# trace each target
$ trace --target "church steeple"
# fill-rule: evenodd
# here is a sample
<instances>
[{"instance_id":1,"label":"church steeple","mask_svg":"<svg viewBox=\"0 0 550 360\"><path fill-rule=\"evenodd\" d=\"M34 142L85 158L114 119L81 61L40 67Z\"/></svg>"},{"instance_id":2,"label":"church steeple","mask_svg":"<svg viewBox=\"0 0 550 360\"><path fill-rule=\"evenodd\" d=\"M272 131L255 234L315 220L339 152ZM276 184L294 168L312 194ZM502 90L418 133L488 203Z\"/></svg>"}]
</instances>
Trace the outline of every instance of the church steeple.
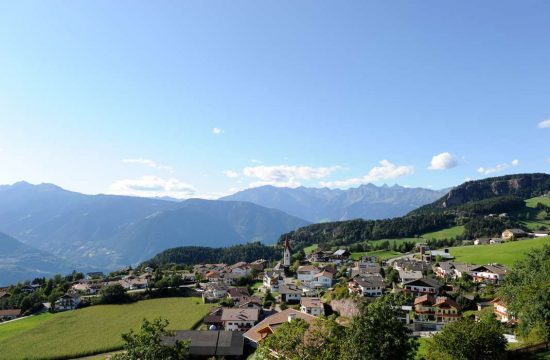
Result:
<instances>
[{"instance_id":1,"label":"church steeple","mask_svg":"<svg viewBox=\"0 0 550 360\"><path fill-rule=\"evenodd\" d=\"M286 268L290 267L291 263L291 250L288 238L286 235L284 244L283 263L284 267Z\"/></svg>"}]
</instances>

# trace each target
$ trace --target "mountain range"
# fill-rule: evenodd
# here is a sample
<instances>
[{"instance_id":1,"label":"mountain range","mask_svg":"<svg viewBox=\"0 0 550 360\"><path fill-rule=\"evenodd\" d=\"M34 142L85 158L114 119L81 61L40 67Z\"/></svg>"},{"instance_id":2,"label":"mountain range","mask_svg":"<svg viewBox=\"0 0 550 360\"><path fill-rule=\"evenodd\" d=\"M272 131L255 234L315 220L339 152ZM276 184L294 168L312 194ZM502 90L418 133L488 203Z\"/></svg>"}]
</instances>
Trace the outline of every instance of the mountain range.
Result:
<instances>
[{"instance_id":1,"label":"mountain range","mask_svg":"<svg viewBox=\"0 0 550 360\"><path fill-rule=\"evenodd\" d=\"M309 188L305 187L291 188L268 186L263 186L249 189L221 198L221 200L240 201L246 201L270 208L278 209L287 213L312 222L317 222L347 220L359 218L364 219L381 219L402 216L419 207L437 200L447 193L450 189L436 190L421 188L410 188L397 185L389 186L378 186L370 184L344 190L324 188Z\"/></svg>"},{"instance_id":2,"label":"mountain range","mask_svg":"<svg viewBox=\"0 0 550 360\"><path fill-rule=\"evenodd\" d=\"M20 269L38 269L40 264L35 264L36 257L26 257L26 253L43 254L45 259L68 259L78 269L92 267L102 269L111 269L141 262L170 247L193 245L220 247L255 241L274 243L281 233L306 225L308 222L280 211L245 202L220 201L193 199L179 202L126 196L102 195L86 195L65 190L52 184L31 185L25 181L8 186L0 186L0 232L10 235L10 245L15 239L25 246L1 245L2 255L0 266L17 263ZM0 283L5 283L4 279L10 276L7 271L0 274Z\"/></svg>"},{"instance_id":3,"label":"mountain range","mask_svg":"<svg viewBox=\"0 0 550 360\"><path fill-rule=\"evenodd\" d=\"M256 241L273 244L280 235L314 222L360 218L377 219L398 216L441 197L447 190L435 191L430 189L366 185L347 190L318 189L301 187L296 189L267 186L246 190L218 200L192 199L181 201L169 198L146 198L110 195L87 195L66 190L52 184L33 185L25 182L0 186L0 230L1 236L0 283L58 272L65 273L73 270L92 269L109 270L141 262L166 249L184 246L224 247Z\"/></svg>"},{"instance_id":4,"label":"mountain range","mask_svg":"<svg viewBox=\"0 0 550 360\"><path fill-rule=\"evenodd\" d=\"M64 274L70 273L76 266L69 262L44 251L39 250L25 244L3 233L0 233L0 286L8 285L23 279L27 279L37 277L47 277L52 276L57 273Z\"/></svg>"}]
</instances>

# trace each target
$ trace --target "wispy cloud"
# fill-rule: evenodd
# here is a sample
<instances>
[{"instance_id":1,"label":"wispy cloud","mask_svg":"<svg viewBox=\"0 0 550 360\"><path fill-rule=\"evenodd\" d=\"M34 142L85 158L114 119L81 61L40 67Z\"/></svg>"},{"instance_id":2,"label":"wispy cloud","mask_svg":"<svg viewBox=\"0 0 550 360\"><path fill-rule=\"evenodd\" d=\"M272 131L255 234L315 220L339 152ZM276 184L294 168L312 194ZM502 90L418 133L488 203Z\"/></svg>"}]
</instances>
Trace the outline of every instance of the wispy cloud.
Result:
<instances>
[{"instance_id":1,"label":"wispy cloud","mask_svg":"<svg viewBox=\"0 0 550 360\"><path fill-rule=\"evenodd\" d=\"M231 170L227 170L223 172L224 175L229 178L237 178L239 177L239 173L235 171Z\"/></svg>"},{"instance_id":2,"label":"wispy cloud","mask_svg":"<svg viewBox=\"0 0 550 360\"><path fill-rule=\"evenodd\" d=\"M214 135L218 135L222 133L222 129L217 127L213 127L215 128L212 128L212 132Z\"/></svg>"},{"instance_id":3,"label":"wispy cloud","mask_svg":"<svg viewBox=\"0 0 550 360\"><path fill-rule=\"evenodd\" d=\"M550 119L548 119L543 121L542 121L538 123L538 127L541 128L550 128Z\"/></svg>"},{"instance_id":4,"label":"wispy cloud","mask_svg":"<svg viewBox=\"0 0 550 360\"><path fill-rule=\"evenodd\" d=\"M499 164L493 167L485 168L487 167L482 167L478 168L478 172L484 175L489 175L489 174L501 172L508 169L512 167L515 167L519 165L519 160L514 160L510 163L505 163Z\"/></svg>"},{"instance_id":5,"label":"wispy cloud","mask_svg":"<svg viewBox=\"0 0 550 360\"><path fill-rule=\"evenodd\" d=\"M328 182L321 182L321 186L332 187L349 187L385 180L393 179L408 175L413 174L415 170L413 165L396 165L387 160L382 160L379 162L380 166L376 166L370 169L367 175L359 178L353 178Z\"/></svg>"},{"instance_id":6,"label":"wispy cloud","mask_svg":"<svg viewBox=\"0 0 550 360\"><path fill-rule=\"evenodd\" d=\"M126 158L128 159L123 159L122 162L128 164L137 164L159 169L164 170L173 171L174 169L173 167L159 164L152 160L143 158Z\"/></svg>"},{"instance_id":7,"label":"wispy cloud","mask_svg":"<svg viewBox=\"0 0 550 360\"><path fill-rule=\"evenodd\" d=\"M440 170L449 169L457 166L457 162L454 156L448 152L444 152L433 156L430 165L427 169L434 170Z\"/></svg>"},{"instance_id":8,"label":"wispy cloud","mask_svg":"<svg viewBox=\"0 0 550 360\"><path fill-rule=\"evenodd\" d=\"M119 195L137 196L146 197L157 197L168 196L180 199L187 198L192 196L197 193L193 186L174 178L165 179L155 176L148 175L137 179L127 179L119 180L112 184L109 189L109 193Z\"/></svg>"},{"instance_id":9,"label":"wispy cloud","mask_svg":"<svg viewBox=\"0 0 550 360\"><path fill-rule=\"evenodd\" d=\"M257 164L262 164L262 161L258 160L253 158L254 159L250 159L250 162Z\"/></svg>"},{"instance_id":10,"label":"wispy cloud","mask_svg":"<svg viewBox=\"0 0 550 360\"><path fill-rule=\"evenodd\" d=\"M269 185L289 187L297 187L301 185L301 180L309 180L326 178L336 171L342 168L338 166L324 167L296 166L285 165L278 165L274 166L265 166L245 167L242 174L246 177L258 179L250 184L251 187L255 187L265 185Z\"/></svg>"}]
</instances>

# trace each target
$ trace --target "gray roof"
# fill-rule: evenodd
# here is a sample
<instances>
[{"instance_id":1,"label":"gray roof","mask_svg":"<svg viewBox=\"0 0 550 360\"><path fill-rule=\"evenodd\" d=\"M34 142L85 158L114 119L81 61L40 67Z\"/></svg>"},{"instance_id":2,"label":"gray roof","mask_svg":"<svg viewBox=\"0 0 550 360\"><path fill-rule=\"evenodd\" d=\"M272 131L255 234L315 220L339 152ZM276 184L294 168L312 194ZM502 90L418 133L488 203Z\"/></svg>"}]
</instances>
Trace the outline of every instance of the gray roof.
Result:
<instances>
[{"instance_id":1,"label":"gray roof","mask_svg":"<svg viewBox=\"0 0 550 360\"><path fill-rule=\"evenodd\" d=\"M422 282L423 283L431 287L438 288L442 287L441 286L438 281L431 278L420 278L422 279L418 279L410 281L404 284L405 285L414 285L414 283Z\"/></svg>"},{"instance_id":2,"label":"gray roof","mask_svg":"<svg viewBox=\"0 0 550 360\"><path fill-rule=\"evenodd\" d=\"M176 341L185 340L189 340L191 341L189 349L191 356L243 356L244 340L242 332L236 331L205 331L179 330L175 332L175 336L165 337L163 339L163 343L167 345L173 345Z\"/></svg>"},{"instance_id":3,"label":"gray roof","mask_svg":"<svg viewBox=\"0 0 550 360\"><path fill-rule=\"evenodd\" d=\"M359 285L363 287L380 287L384 288L386 285L383 278L380 276L368 276L364 277L356 276L353 280Z\"/></svg>"}]
</instances>

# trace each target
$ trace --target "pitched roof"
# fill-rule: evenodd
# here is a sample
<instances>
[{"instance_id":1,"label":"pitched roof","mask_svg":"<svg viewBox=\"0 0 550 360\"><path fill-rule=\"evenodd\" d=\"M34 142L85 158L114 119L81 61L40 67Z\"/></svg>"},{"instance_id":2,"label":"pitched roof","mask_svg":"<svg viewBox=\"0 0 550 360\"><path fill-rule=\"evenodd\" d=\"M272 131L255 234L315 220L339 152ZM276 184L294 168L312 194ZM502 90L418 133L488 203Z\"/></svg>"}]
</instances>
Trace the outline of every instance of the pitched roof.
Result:
<instances>
[{"instance_id":1,"label":"pitched roof","mask_svg":"<svg viewBox=\"0 0 550 360\"><path fill-rule=\"evenodd\" d=\"M0 310L0 316L19 316L21 313L21 309L8 309L4 310Z\"/></svg>"},{"instance_id":2,"label":"pitched roof","mask_svg":"<svg viewBox=\"0 0 550 360\"><path fill-rule=\"evenodd\" d=\"M495 264L491 264L487 265L474 266L469 270L474 271L478 271L484 269L488 270L490 272L497 274L502 275L506 274L507 270L506 266Z\"/></svg>"},{"instance_id":3,"label":"pitched roof","mask_svg":"<svg viewBox=\"0 0 550 360\"><path fill-rule=\"evenodd\" d=\"M363 276L356 275L353 279L356 283L362 287L385 287L386 285L383 278L379 275Z\"/></svg>"},{"instance_id":4,"label":"pitched roof","mask_svg":"<svg viewBox=\"0 0 550 360\"><path fill-rule=\"evenodd\" d=\"M258 321L259 314L259 310L250 308L245 309L233 308L224 308L222 314L221 321Z\"/></svg>"},{"instance_id":5,"label":"pitched roof","mask_svg":"<svg viewBox=\"0 0 550 360\"><path fill-rule=\"evenodd\" d=\"M297 270L298 272L303 271L319 271L319 268L313 265L302 265L304 266L299 266Z\"/></svg>"},{"instance_id":6,"label":"pitched roof","mask_svg":"<svg viewBox=\"0 0 550 360\"><path fill-rule=\"evenodd\" d=\"M334 275L334 274L328 271L324 270L324 271L318 273L313 276L315 278L324 277L322 276L332 279Z\"/></svg>"},{"instance_id":7,"label":"pitched roof","mask_svg":"<svg viewBox=\"0 0 550 360\"><path fill-rule=\"evenodd\" d=\"M300 303L302 306L309 307L322 307L324 306L320 299L318 298L306 297L302 297Z\"/></svg>"},{"instance_id":8,"label":"pitched roof","mask_svg":"<svg viewBox=\"0 0 550 360\"><path fill-rule=\"evenodd\" d=\"M244 287L237 287L233 288L229 288L228 292L231 298L248 296L250 295L248 288Z\"/></svg>"},{"instance_id":9,"label":"pitched roof","mask_svg":"<svg viewBox=\"0 0 550 360\"><path fill-rule=\"evenodd\" d=\"M441 287L437 281L433 279L429 278L423 278L419 279L416 279L408 282L403 285L409 285L424 284L430 287L439 288Z\"/></svg>"},{"instance_id":10,"label":"pitched roof","mask_svg":"<svg viewBox=\"0 0 550 360\"><path fill-rule=\"evenodd\" d=\"M303 290L295 285L289 284L284 284L286 285L281 285L279 288L279 293L284 294L300 294L304 291Z\"/></svg>"},{"instance_id":11,"label":"pitched roof","mask_svg":"<svg viewBox=\"0 0 550 360\"><path fill-rule=\"evenodd\" d=\"M241 332L237 331L206 331L184 330L175 331L174 336L164 337L162 340L165 345L174 345L177 341L186 340L190 340L189 350L189 354L193 356L242 356L244 345L244 338Z\"/></svg>"},{"instance_id":12,"label":"pitched roof","mask_svg":"<svg viewBox=\"0 0 550 360\"><path fill-rule=\"evenodd\" d=\"M515 234L525 234L525 231L521 229L515 228L511 229L507 229L504 231L509 231Z\"/></svg>"},{"instance_id":13,"label":"pitched roof","mask_svg":"<svg viewBox=\"0 0 550 360\"><path fill-rule=\"evenodd\" d=\"M270 316L265 319L244 333L244 337L256 343L260 342L263 338L263 337L260 331L268 327L274 328L288 321L288 317L292 314L295 318L304 320L309 323L315 320L316 318L315 316L308 314L289 308L283 311Z\"/></svg>"}]
</instances>

